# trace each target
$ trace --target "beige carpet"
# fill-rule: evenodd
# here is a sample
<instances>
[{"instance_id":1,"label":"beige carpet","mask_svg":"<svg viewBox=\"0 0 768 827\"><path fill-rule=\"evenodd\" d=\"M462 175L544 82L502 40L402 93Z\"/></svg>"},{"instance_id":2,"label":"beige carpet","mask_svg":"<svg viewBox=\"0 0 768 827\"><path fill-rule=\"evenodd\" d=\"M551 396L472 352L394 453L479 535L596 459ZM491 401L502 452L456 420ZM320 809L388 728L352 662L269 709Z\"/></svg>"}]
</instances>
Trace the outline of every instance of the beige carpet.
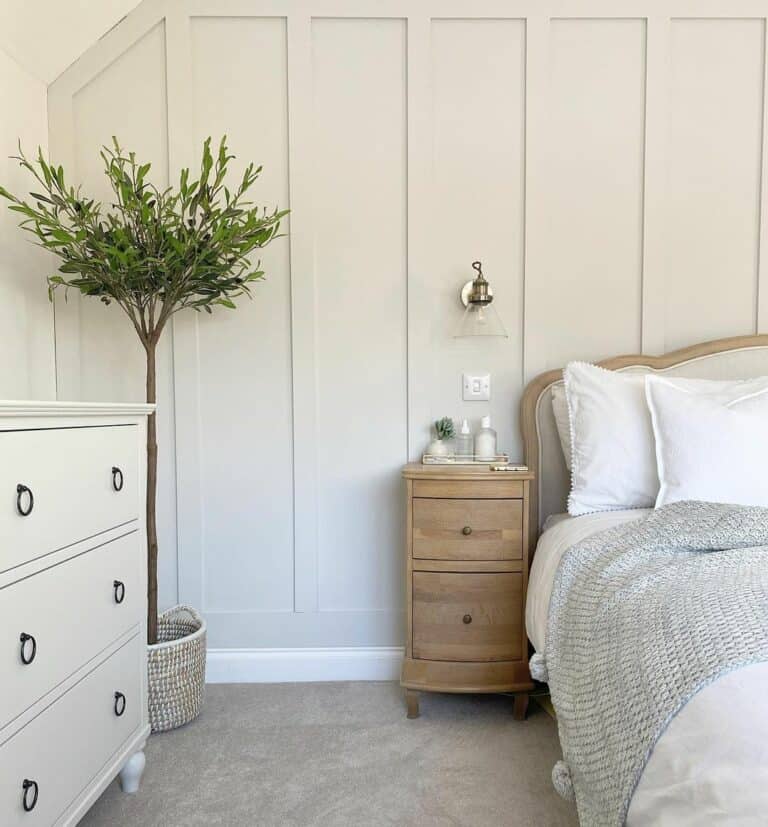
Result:
<instances>
[{"instance_id":1,"label":"beige carpet","mask_svg":"<svg viewBox=\"0 0 768 827\"><path fill-rule=\"evenodd\" d=\"M534 703L525 723L512 720L512 698L497 696L423 695L419 720L406 720L400 687L392 683L227 685L209 687L202 717L185 728L151 738L147 748L147 767L139 794L126 797L113 782L81 823L82 827L182 827L222 825L361 827L368 825L417 825L425 827L527 827L577 826L575 810L555 794L550 783L551 766L560 756L555 722Z\"/></svg>"}]
</instances>

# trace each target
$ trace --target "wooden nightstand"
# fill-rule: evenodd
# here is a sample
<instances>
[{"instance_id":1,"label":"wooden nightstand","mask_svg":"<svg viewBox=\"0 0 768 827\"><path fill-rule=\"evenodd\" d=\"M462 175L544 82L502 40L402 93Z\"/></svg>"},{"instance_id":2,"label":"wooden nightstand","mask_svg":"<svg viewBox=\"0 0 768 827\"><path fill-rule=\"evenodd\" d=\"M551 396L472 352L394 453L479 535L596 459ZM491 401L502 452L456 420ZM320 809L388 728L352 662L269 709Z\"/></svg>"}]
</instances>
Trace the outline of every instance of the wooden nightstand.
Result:
<instances>
[{"instance_id":1,"label":"wooden nightstand","mask_svg":"<svg viewBox=\"0 0 768 827\"><path fill-rule=\"evenodd\" d=\"M403 472L407 487L407 555L406 560L407 640L400 684L406 689L408 718L419 716L419 691L458 692L515 692L514 719L524 719L530 691L533 687L528 668L528 643L523 619L528 576L528 533L530 472L492 472L488 466L442 466L408 464Z\"/></svg>"}]
</instances>

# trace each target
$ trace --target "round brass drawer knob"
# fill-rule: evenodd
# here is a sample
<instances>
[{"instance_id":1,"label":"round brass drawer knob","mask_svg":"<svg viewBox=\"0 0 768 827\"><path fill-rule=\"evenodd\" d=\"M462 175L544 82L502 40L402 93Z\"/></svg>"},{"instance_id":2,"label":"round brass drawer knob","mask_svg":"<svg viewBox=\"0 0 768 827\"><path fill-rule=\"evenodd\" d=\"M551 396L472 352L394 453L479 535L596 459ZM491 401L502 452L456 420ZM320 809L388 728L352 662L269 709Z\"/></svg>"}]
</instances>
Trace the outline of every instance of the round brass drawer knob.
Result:
<instances>
[{"instance_id":1,"label":"round brass drawer knob","mask_svg":"<svg viewBox=\"0 0 768 827\"><path fill-rule=\"evenodd\" d=\"M472 532L472 528L469 526L464 526L462 529L462 534L466 536L469 536Z\"/></svg>"},{"instance_id":2,"label":"round brass drawer knob","mask_svg":"<svg viewBox=\"0 0 768 827\"><path fill-rule=\"evenodd\" d=\"M472 621L472 616L469 614L465 614L463 617L463 623L466 624L470 624Z\"/></svg>"}]
</instances>

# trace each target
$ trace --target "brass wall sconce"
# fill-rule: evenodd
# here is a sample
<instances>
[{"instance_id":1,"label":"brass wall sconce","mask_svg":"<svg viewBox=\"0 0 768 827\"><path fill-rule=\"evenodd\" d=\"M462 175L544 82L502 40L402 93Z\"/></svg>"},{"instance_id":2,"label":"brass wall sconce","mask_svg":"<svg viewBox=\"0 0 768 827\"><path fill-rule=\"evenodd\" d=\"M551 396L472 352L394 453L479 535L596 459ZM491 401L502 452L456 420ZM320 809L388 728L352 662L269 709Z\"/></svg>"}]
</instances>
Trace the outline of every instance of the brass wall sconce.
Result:
<instances>
[{"instance_id":1,"label":"brass wall sconce","mask_svg":"<svg viewBox=\"0 0 768 827\"><path fill-rule=\"evenodd\" d=\"M475 260L472 264L473 269L477 272L477 276L463 286L460 296L462 303L466 308L454 335L454 338L474 336L495 336L508 337L505 328L492 304L493 294L490 285L483 275L481 262Z\"/></svg>"}]
</instances>

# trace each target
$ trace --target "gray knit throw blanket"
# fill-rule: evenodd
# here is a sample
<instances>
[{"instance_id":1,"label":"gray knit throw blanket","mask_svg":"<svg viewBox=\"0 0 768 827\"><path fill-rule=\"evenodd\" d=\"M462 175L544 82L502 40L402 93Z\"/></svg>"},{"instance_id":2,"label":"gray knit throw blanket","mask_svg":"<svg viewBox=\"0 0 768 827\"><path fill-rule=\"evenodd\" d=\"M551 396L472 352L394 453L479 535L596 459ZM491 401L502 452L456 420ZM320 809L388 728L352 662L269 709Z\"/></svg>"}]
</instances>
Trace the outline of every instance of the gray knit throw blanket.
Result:
<instances>
[{"instance_id":1,"label":"gray knit throw blanket","mask_svg":"<svg viewBox=\"0 0 768 827\"><path fill-rule=\"evenodd\" d=\"M571 547L565 554L556 577L550 605L545 663L534 664L548 677L565 763L555 767L552 778L559 789L572 787L582 826L624 825L633 793L654 745L676 713L700 690L727 672L768 658L768 509L682 501L662 508L643 519L605 531Z\"/></svg>"}]
</instances>

